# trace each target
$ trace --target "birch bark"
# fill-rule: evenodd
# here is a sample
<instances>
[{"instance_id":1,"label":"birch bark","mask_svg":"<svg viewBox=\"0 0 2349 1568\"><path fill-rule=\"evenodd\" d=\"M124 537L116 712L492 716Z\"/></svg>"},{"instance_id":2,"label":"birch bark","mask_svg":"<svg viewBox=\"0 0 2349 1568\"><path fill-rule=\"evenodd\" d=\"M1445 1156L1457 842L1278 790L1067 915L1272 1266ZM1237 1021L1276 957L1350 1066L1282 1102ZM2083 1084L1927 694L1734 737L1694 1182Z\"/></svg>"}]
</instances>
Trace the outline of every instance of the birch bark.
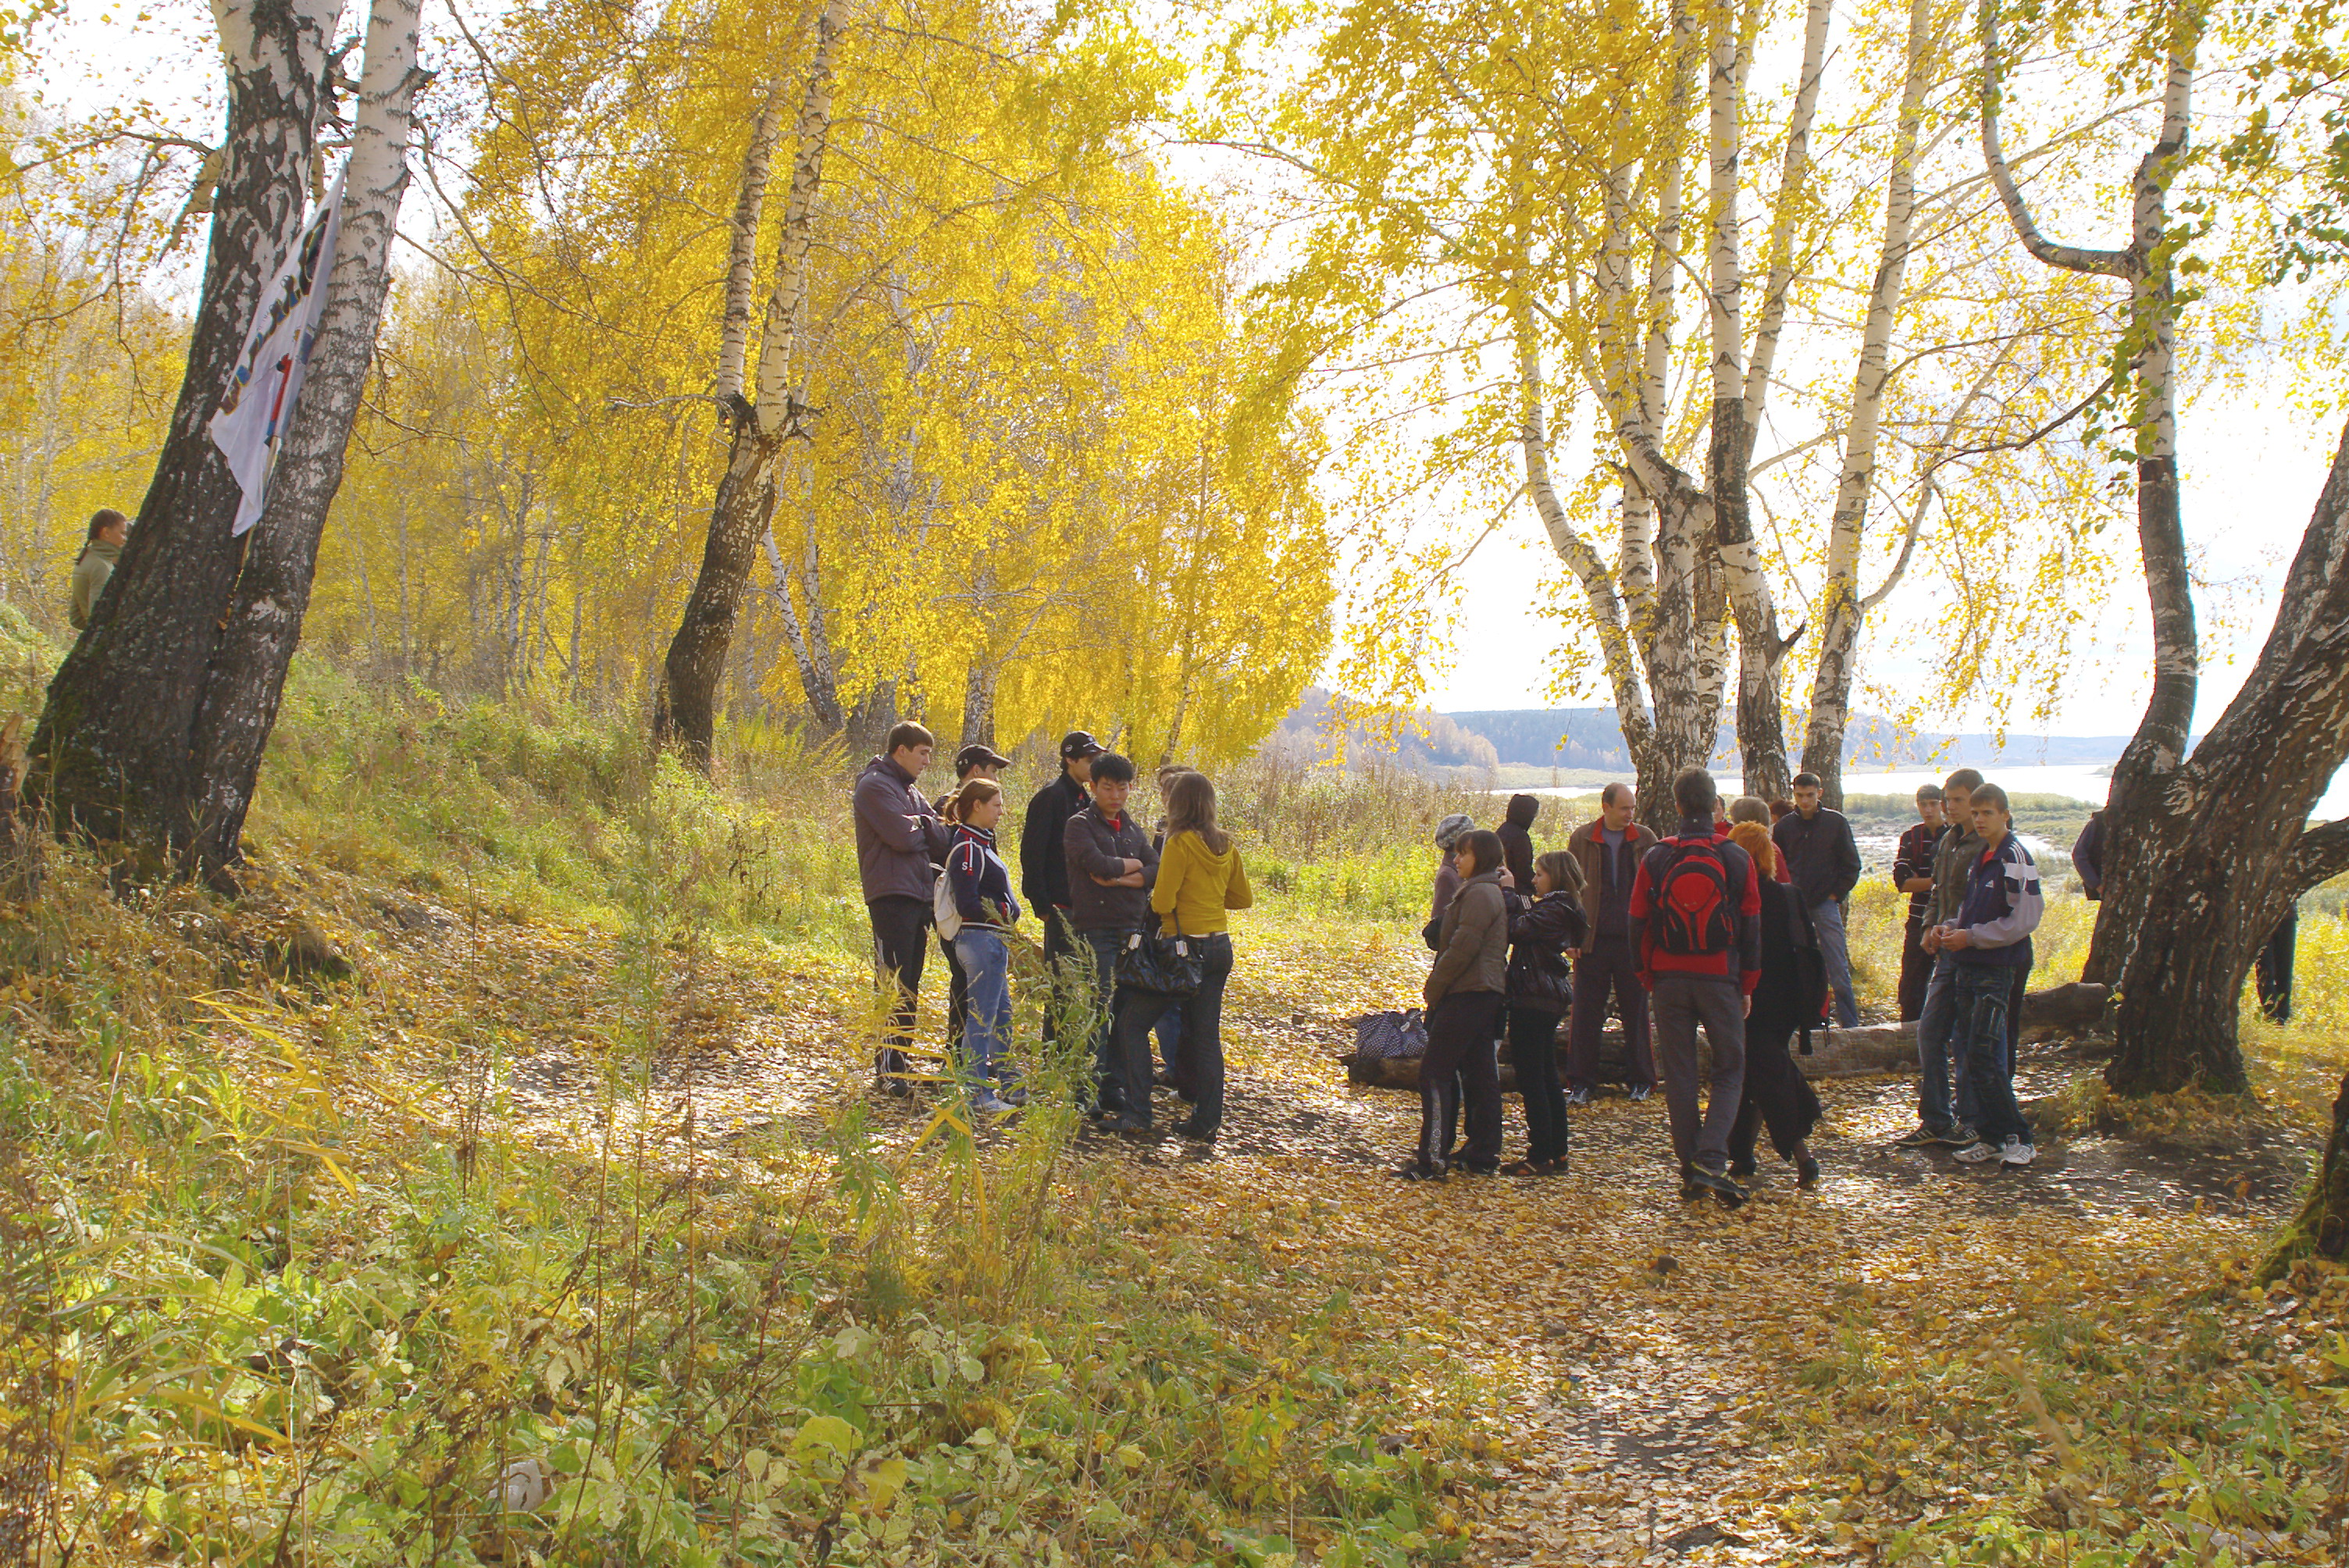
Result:
<instances>
[{"instance_id":1,"label":"birch bark","mask_svg":"<svg viewBox=\"0 0 2349 1568\"><path fill-rule=\"evenodd\" d=\"M193 727L191 752L196 861L208 868L240 861L241 832L307 606L325 524L342 477L344 457L370 369L388 284L390 251L409 177L407 160L417 89L420 0L373 0L340 222L341 233L303 393L286 433L264 512L252 531Z\"/></svg>"},{"instance_id":2,"label":"birch bark","mask_svg":"<svg viewBox=\"0 0 2349 1568\"><path fill-rule=\"evenodd\" d=\"M800 321L806 294L814 214L831 130L836 58L848 21L848 0L828 0L817 21L815 44L805 92L796 124L796 150L772 286L767 304L748 417L733 423L727 468L718 485L701 565L662 666L652 726L656 745L677 748L690 766L706 772L710 766L717 695L750 573L778 503L778 469L784 445L796 433L798 414L792 394Z\"/></svg>"},{"instance_id":3,"label":"birch bark","mask_svg":"<svg viewBox=\"0 0 2349 1568\"><path fill-rule=\"evenodd\" d=\"M174 416L129 544L96 614L51 682L32 748L36 769L28 782L62 828L69 823L107 841L129 841L168 858L184 851L195 834L189 745L243 548L228 531L242 493L207 428L265 285L299 227L340 0L215 0L214 12L227 79L228 119L219 158L203 284Z\"/></svg>"},{"instance_id":4,"label":"birch bark","mask_svg":"<svg viewBox=\"0 0 2349 1568\"><path fill-rule=\"evenodd\" d=\"M1840 810L1842 767L1856 659L1867 612L1859 590L1859 573L1869 500L1873 490L1891 336L1902 298L1915 211L1914 169L1926 95L1937 61L1930 0L1911 0L1903 84L1887 189L1884 227L1878 268L1867 308L1850 408L1845 425L1845 449L1829 528L1826 578L1818 607L1820 641L1803 754L1803 769L1820 777L1826 803Z\"/></svg>"}]
</instances>

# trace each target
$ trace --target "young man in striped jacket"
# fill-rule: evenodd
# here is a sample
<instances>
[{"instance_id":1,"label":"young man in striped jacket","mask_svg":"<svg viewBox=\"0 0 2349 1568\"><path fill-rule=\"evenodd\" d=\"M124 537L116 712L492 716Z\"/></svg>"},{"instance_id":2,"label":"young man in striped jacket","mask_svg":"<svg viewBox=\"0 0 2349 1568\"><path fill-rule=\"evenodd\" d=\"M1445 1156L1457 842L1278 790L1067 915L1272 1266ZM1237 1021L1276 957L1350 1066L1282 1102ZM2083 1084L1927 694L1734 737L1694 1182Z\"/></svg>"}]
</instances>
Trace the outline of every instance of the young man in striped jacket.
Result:
<instances>
[{"instance_id":1,"label":"young man in striped jacket","mask_svg":"<svg viewBox=\"0 0 2349 1568\"><path fill-rule=\"evenodd\" d=\"M2008 798L2000 786L1986 782L1973 789L1968 804L1973 826L1985 846L1967 870L1962 900L1954 918L1927 934L1927 947L1951 957L1955 1002L1952 1048L1972 1087L1979 1140L1956 1151L1954 1158L1963 1162L2025 1166L2033 1159L2033 1130L2019 1109L2013 1085L2013 1059L2008 1050L2009 1012L2018 987L2018 971L2027 974L2033 957L2031 936L2044 911L2039 874L2029 851L2013 834Z\"/></svg>"}]
</instances>

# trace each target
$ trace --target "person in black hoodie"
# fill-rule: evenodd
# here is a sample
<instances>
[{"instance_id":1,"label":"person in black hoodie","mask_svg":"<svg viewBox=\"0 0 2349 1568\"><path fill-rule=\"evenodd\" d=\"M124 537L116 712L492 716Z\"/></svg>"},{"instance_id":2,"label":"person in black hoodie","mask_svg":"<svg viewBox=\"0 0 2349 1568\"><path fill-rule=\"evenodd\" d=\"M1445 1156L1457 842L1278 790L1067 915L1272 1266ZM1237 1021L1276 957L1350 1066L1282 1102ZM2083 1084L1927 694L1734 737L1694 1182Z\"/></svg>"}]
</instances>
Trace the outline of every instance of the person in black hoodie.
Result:
<instances>
[{"instance_id":1,"label":"person in black hoodie","mask_svg":"<svg viewBox=\"0 0 2349 1568\"><path fill-rule=\"evenodd\" d=\"M1063 841L1068 820L1090 805L1091 761L1105 750L1090 733L1078 729L1065 735L1059 748L1061 773L1037 791L1027 807L1020 841L1021 895L1041 923L1043 953L1048 973L1054 977L1054 994L1046 1009L1042 1037L1048 1043L1055 1038L1059 1016L1067 999L1080 988L1091 967L1086 947L1069 921L1071 898Z\"/></svg>"},{"instance_id":2,"label":"person in black hoodie","mask_svg":"<svg viewBox=\"0 0 2349 1568\"><path fill-rule=\"evenodd\" d=\"M1559 851L1543 854L1533 863L1529 879L1530 899L1509 893L1511 952L1507 975L1508 1042L1527 1128L1527 1155L1503 1169L1511 1175L1565 1173L1569 1140L1568 1109L1557 1061L1557 1030L1570 1006L1573 982L1565 952L1579 948L1588 926L1581 901L1582 873L1574 855Z\"/></svg>"},{"instance_id":3,"label":"person in black hoodie","mask_svg":"<svg viewBox=\"0 0 2349 1568\"><path fill-rule=\"evenodd\" d=\"M1502 842L1505 866L1509 874L1508 885L1522 897L1531 897L1535 854L1530 830L1539 811L1539 797L1527 793L1516 793L1508 801L1503 823L1495 830Z\"/></svg>"},{"instance_id":4,"label":"person in black hoodie","mask_svg":"<svg viewBox=\"0 0 2349 1568\"><path fill-rule=\"evenodd\" d=\"M1798 1030L1808 1050L1808 1030L1817 1023L1826 986L1824 957L1802 897L1794 887L1765 875L1760 882L1761 974L1746 1020L1745 1070L1739 1111L1728 1137L1731 1178L1754 1174L1757 1133L1766 1125L1774 1149L1796 1167L1799 1186L1810 1190L1818 1181L1818 1166L1806 1141L1821 1116L1821 1104L1787 1047ZM1733 826L1731 841L1746 851L1757 867L1771 865L1778 857L1768 829L1753 822Z\"/></svg>"}]
</instances>

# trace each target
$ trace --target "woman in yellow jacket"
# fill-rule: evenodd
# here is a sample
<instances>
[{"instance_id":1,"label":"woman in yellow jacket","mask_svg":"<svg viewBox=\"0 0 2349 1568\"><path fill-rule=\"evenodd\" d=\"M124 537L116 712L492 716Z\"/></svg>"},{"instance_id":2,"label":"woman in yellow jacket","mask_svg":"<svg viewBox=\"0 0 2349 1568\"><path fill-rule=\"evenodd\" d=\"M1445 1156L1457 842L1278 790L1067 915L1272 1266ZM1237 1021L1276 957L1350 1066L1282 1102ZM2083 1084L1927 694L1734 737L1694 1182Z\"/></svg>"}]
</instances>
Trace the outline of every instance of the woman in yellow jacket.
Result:
<instances>
[{"instance_id":1,"label":"woman in yellow jacket","mask_svg":"<svg viewBox=\"0 0 2349 1568\"><path fill-rule=\"evenodd\" d=\"M1218 1134L1225 1104L1225 1063L1220 1030L1223 995L1234 962L1226 913L1252 906L1253 897L1237 850L1216 824L1215 786L1202 774L1186 771L1168 782L1165 839L1150 904L1166 934L1185 938L1202 959L1202 980L1196 995L1185 999L1182 1056L1195 1099L1193 1114L1174 1130L1185 1139L1212 1143ZM1150 1079L1149 1028L1163 1009L1122 1009L1116 1031L1116 1053L1123 1077L1140 1090L1140 1104L1148 1104Z\"/></svg>"}]
</instances>

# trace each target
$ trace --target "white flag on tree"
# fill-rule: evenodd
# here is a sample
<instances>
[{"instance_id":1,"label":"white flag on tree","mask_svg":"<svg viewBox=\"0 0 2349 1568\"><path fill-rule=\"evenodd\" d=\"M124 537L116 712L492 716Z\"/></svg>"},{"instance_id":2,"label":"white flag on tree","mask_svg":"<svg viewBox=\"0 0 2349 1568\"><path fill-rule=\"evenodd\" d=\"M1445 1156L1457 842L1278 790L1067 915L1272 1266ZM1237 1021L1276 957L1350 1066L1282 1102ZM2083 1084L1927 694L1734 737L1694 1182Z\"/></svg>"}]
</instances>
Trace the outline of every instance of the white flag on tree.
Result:
<instances>
[{"instance_id":1,"label":"white flag on tree","mask_svg":"<svg viewBox=\"0 0 2349 1568\"><path fill-rule=\"evenodd\" d=\"M295 407L322 310L337 238L342 180L338 175L321 203L305 222L292 251L264 292L235 369L209 428L243 490L243 497L231 530L239 537L253 527L263 511L271 466Z\"/></svg>"}]
</instances>

